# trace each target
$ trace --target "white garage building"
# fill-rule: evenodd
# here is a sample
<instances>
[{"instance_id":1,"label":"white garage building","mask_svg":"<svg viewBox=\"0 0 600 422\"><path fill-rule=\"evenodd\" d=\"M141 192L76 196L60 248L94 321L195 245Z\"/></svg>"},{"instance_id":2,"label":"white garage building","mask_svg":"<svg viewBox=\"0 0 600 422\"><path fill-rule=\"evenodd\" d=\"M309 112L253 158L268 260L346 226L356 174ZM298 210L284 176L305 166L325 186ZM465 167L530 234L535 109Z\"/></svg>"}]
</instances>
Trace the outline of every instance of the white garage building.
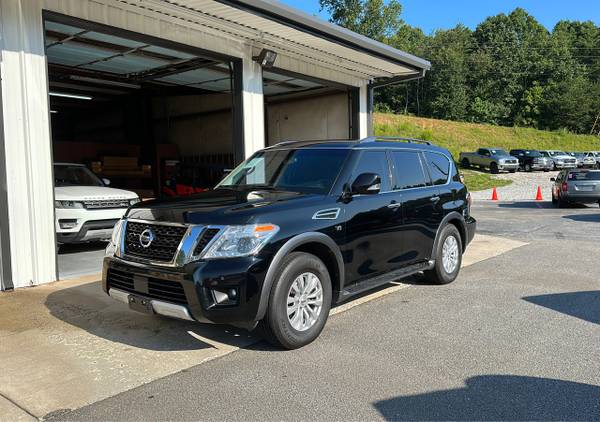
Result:
<instances>
[{"instance_id":1,"label":"white garage building","mask_svg":"<svg viewBox=\"0 0 600 422\"><path fill-rule=\"evenodd\" d=\"M142 177L115 176L121 185L160 194L165 160L175 158L205 169L203 183L212 183L210 169L226 167L240 161L257 150L285 139L356 139L368 136L371 126L372 91L375 87L422 77L430 63L271 0L0 0L0 287L4 290L54 281L58 279L55 229L53 161L76 161L88 164L110 154L137 158L148 169L147 180Z\"/></svg>"}]
</instances>

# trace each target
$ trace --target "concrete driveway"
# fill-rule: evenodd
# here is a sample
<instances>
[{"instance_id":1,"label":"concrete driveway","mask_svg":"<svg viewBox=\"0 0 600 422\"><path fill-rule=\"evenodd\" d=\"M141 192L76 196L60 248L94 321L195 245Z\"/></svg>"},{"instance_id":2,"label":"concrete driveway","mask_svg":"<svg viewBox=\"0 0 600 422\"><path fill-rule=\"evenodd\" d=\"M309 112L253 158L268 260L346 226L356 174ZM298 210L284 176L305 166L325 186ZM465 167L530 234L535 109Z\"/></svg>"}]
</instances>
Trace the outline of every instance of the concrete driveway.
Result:
<instances>
[{"instance_id":1,"label":"concrete driveway","mask_svg":"<svg viewBox=\"0 0 600 422\"><path fill-rule=\"evenodd\" d=\"M535 205L513 205L510 219L504 215L505 208L494 203L474 206L483 230L509 230L514 237L529 240L528 244L464 268L457 282L443 287L424 284L418 277L408 280L409 287L352 309L330 320L320 340L300 350L285 352L274 350L262 343L72 412L56 415L59 420L152 419L191 420L594 420L600 420L600 284L598 274L600 222L598 209L558 210L545 214ZM589 238L583 239L579 232L588 232ZM551 220L544 230L545 216ZM581 223L578 230L573 222Z\"/></svg>"},{"instance_id":2,"label":"concrete driveway","mask_svg":"<svg viewBox=\"0 0 600 422\"><path fill-rule=\"evenodd\" d=\"M600 359L598 347L600 316L596 257L600 251L600 221L598 209L545 210L535 203L503 204L484 203L473 206L482 232L471 247L459 280L448 286L428 286L415 277L336 308L320 340L297 352L276 351L240 330L137 315L103 295L93 278L28 289L0 296L0 352L5 370L0 373L0 414L76 420L239 419L598 419ZM589 240L582 240L580 233L587 234Z\"/></svg>"}]
</instances>

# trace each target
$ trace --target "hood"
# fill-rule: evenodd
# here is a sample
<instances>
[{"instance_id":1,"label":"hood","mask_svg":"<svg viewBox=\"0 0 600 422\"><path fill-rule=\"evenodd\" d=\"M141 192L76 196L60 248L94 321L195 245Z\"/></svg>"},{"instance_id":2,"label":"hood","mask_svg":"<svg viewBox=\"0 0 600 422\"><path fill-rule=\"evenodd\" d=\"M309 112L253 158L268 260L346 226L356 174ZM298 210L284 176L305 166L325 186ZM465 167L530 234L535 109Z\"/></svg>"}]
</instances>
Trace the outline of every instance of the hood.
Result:
<instances>
[{"instance_id":1,"label":"hood","mask_svg":"<svg viewBox=\"0 0 600 422\"><path fill-rule=\"evenodd\" d=\"M560 154L562 155L556 155L553 157L551 158L556 159L562 159L560 160L569 159L575 159L577 158L569 155L564 155Z\"/></svg>"},{"instance_id":2,"label":"hood","mask_svg":"<svg viewBox=\"0 0 600 422\"><path fill-rule=\"evenodd\" d=\"M107 187L97 186L66 186L62 187L55 187L55 199L58 200L86 201L91 200L101 200L124 199L134 199L138 198L138 195L130 191Z\"/></svg>"},{"instance_id":3,"label":"hood","mask_svg":"<svg viewBox=\"0 0 600 422\"><path fill-rule=\"evenodd\" d=\"M129 210L127 217L146 220L198 224L225 225L234 224L250 224L277 220L277 212L285 210L292 207L302 213L302 207L312 207L325 197L323 195L305 194L296 192L269 190L247 190L219 189L200 193L186 197L164 199L149 201L135 205Z\"/></svg>"}]
</instances>

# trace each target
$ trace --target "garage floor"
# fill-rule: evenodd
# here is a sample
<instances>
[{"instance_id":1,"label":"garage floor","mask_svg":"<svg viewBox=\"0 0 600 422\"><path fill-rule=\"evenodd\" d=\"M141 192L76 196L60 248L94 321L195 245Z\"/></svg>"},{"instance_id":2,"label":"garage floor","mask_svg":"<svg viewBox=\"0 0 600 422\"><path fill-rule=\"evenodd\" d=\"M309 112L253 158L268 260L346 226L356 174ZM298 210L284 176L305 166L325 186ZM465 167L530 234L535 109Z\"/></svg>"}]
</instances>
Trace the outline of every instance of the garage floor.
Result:
<instances>
[{"instance_id":1,"label":"garage floor","mask_svg":"<svg viewBox=\"0 0 600 422\"><path fill-rule=\"evenodd\" d=\"M79 277L99 274L102 270L102 262L106 245L103 241L78 245L62 245L59 249L58 258L59 280L67 280Z\"/></svg>"},{"instance_id":2,"label":"garage floor","mask_svg":"<svg viewBox=\"0 0 600 422\"><path fill-rule=\"evenodd\" d=\"M134 313L124 305L109 298L102 291L96 275L13 292L0 295L0 354L3 358L3 370L0 374L0 396L19 406L38 418L58 410L78 408L199 364L253 344L257 341L245 331L229 327L198 324ZM480 235L474 242L464 263L469 265L524 245L520 242ZM338 313L390 291L397 291L398 285L357 300L333 311ZM88 251L73 255L99 252Z\"/></svg>"}]
</instances>

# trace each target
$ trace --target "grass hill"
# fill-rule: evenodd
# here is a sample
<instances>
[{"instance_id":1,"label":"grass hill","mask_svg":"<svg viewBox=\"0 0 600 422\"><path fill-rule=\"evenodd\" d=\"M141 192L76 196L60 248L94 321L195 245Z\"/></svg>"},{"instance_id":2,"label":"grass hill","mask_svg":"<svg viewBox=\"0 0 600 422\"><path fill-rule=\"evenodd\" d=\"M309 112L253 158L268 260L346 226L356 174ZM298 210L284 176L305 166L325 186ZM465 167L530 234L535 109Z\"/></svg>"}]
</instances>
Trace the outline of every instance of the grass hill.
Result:
<instances>
[{"instance_id":1,"label":"grass hill","mask_svg":"<svg viewBox=\"0 0 600 422\"><path fill-rule=\"evenodd\" d=\"M457 161L460 152L467 151L474 151L480 147L491 147L502 148L508 151L515 148L538 149L551 149L575 151L600 150L600 137L594 136L573 134L566 131L545 131L528 128L498 126L440 120L400 115L376 113L374 117L374 126L375 134L379 136L400 136L411 137L430 141L449 150ZM487 173L472 171L464 171L467 184L471 190L481 190L496 186L505 185L511 181L498 179Z\"/></svg>"},{"instance_id":2,"label":"grass hill","mask_svg":"<svg viewBox=\"0 0 600 422\"><path fill-rule=\"evenodd\" d=\"M457 159L460 152L467 151L474 151L480 147L493 147L502 148L508 151L515 148L540 149L552 149L572 151L600 150L600 137L594 136L573 134L566 131L545 131L528 128L508 127L430 119L408 116L376 113L374 117L375 133L380 136L407 136L431 141L448 149Z\"/></svg>"}]
</instances>

